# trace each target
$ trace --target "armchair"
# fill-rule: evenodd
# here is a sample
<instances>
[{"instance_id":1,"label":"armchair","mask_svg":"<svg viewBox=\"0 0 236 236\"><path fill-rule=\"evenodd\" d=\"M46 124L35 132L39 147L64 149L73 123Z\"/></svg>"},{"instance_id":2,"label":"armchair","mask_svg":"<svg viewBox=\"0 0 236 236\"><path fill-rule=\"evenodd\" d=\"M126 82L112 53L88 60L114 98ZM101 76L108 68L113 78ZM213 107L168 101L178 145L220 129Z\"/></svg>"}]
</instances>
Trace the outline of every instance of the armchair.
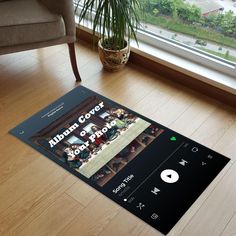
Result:
<instances>
[{"instance_id":1,"label":"armchair","mask_svg":"<svg viewBox=\"0 0 236 236\"><path fill-rule=\"evenodd\" d=\"M70 59L73 71L77 81L81 81L77 66L74 43L76 39L74 16L73 0L0 0L0 55L27 50L34 49L66 43L68 44Z\"/></svg>"}]
</instances>

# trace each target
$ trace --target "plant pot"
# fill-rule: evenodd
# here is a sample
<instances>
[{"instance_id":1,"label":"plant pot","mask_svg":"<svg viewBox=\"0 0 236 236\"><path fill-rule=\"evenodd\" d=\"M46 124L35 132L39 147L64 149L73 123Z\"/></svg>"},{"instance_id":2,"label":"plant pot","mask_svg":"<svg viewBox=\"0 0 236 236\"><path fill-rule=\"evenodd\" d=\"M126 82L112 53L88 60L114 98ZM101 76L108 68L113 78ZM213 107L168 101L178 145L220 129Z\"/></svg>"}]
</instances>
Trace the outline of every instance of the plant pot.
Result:
<instances>
[{"instance_id":1,"label":"plant pot","mask_svg":"<svg viewBox=\"0 0 236 236\"><path fill-rule=\"evenodd\" d=\"M125 65L128 61L130 53L130 47L127 43L127 46L124 48L120 50L111 50L107 49L102 46L102 42L100 39L98 43L98 48L99 56L104 68L105 69L113 72L121 70Z\"/></svg>"}]
</instances>

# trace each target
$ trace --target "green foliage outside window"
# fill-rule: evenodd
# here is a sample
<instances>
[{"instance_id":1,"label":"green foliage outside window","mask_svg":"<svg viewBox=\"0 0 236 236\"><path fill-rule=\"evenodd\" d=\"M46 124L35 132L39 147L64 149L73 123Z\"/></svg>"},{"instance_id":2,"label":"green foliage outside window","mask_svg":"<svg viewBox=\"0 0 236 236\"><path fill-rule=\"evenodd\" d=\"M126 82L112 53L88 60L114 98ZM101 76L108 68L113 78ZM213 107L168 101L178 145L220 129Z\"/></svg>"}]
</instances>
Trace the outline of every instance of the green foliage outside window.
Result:
<instances>
[{"instance_id":1,"label":"green foliage outside window","mask_svg":"<svg viewBox=\"0 0 236 236\"><path fill-rule=\"evenodd\" d=\"M182 0L142 0L142 4L143 4L147 14L158 17L159 16L171 17L177 21L181 22L184 24L194 24L203 27L208 28L217 32L219 32L226 36L236 38L236 17L232 11L227 11L229 12L223 13L209 14L209 16L203 16L200 8L194 5L189 5L191 4L186 3Z\"/></svg>"}]
</instances>

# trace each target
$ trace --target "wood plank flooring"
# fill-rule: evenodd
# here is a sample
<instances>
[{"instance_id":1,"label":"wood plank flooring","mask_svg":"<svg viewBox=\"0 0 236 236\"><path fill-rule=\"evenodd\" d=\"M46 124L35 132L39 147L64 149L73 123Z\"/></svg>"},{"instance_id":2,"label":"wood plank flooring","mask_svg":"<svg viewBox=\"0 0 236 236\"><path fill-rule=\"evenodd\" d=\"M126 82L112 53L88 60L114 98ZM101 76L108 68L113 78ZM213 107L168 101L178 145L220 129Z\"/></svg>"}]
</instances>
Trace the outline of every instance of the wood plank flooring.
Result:
<instances>
[{"instance_id":1,"label":"wood plank flooring","mask_svg":"<svg viewBox=\"0 0 236 236\"><path fill-rule=\"evenodd\" d=\"M70 66L68 53L66 44L53 47L7 55L0 56L0 235L13 235L36 236L40 235L81 236L97 235L102 236L122 236L133 235L152 236L161 234L130 213L79 180L8 133L9 130L27 118L77 86ZM189 210L169 234L187 236L236 236L236 231L236 119L236 110L226 105L143 69L131 64L121 71L116 73L110 73L103 70L97 55L87 43L79 42L76 46L76 52L83 85L185 135L225 155L229 156L232 160Z\"/></svg>"}]
</instances>

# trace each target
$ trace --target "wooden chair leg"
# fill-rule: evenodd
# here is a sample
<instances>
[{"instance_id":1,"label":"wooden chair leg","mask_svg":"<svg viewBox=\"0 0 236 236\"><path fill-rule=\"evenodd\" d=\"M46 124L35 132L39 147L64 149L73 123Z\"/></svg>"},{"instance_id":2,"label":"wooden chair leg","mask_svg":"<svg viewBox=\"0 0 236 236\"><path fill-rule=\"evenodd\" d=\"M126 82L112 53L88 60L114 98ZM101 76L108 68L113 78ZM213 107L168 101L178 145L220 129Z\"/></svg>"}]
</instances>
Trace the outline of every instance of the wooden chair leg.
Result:
<instances>
[{"instance_id":1,"label":"wooden chair leg","mask_svg":"<svg viewBox=\"0 0 236 236\"><path fill-rule=\"evenodd\" d=\"M70 60L74 75L75 75L76 79L76 81L81 81L81 78L78 70L76 58L75 49L74 43L68 43L69 52L70 56Z\"/></svg>"}]
</instances>

